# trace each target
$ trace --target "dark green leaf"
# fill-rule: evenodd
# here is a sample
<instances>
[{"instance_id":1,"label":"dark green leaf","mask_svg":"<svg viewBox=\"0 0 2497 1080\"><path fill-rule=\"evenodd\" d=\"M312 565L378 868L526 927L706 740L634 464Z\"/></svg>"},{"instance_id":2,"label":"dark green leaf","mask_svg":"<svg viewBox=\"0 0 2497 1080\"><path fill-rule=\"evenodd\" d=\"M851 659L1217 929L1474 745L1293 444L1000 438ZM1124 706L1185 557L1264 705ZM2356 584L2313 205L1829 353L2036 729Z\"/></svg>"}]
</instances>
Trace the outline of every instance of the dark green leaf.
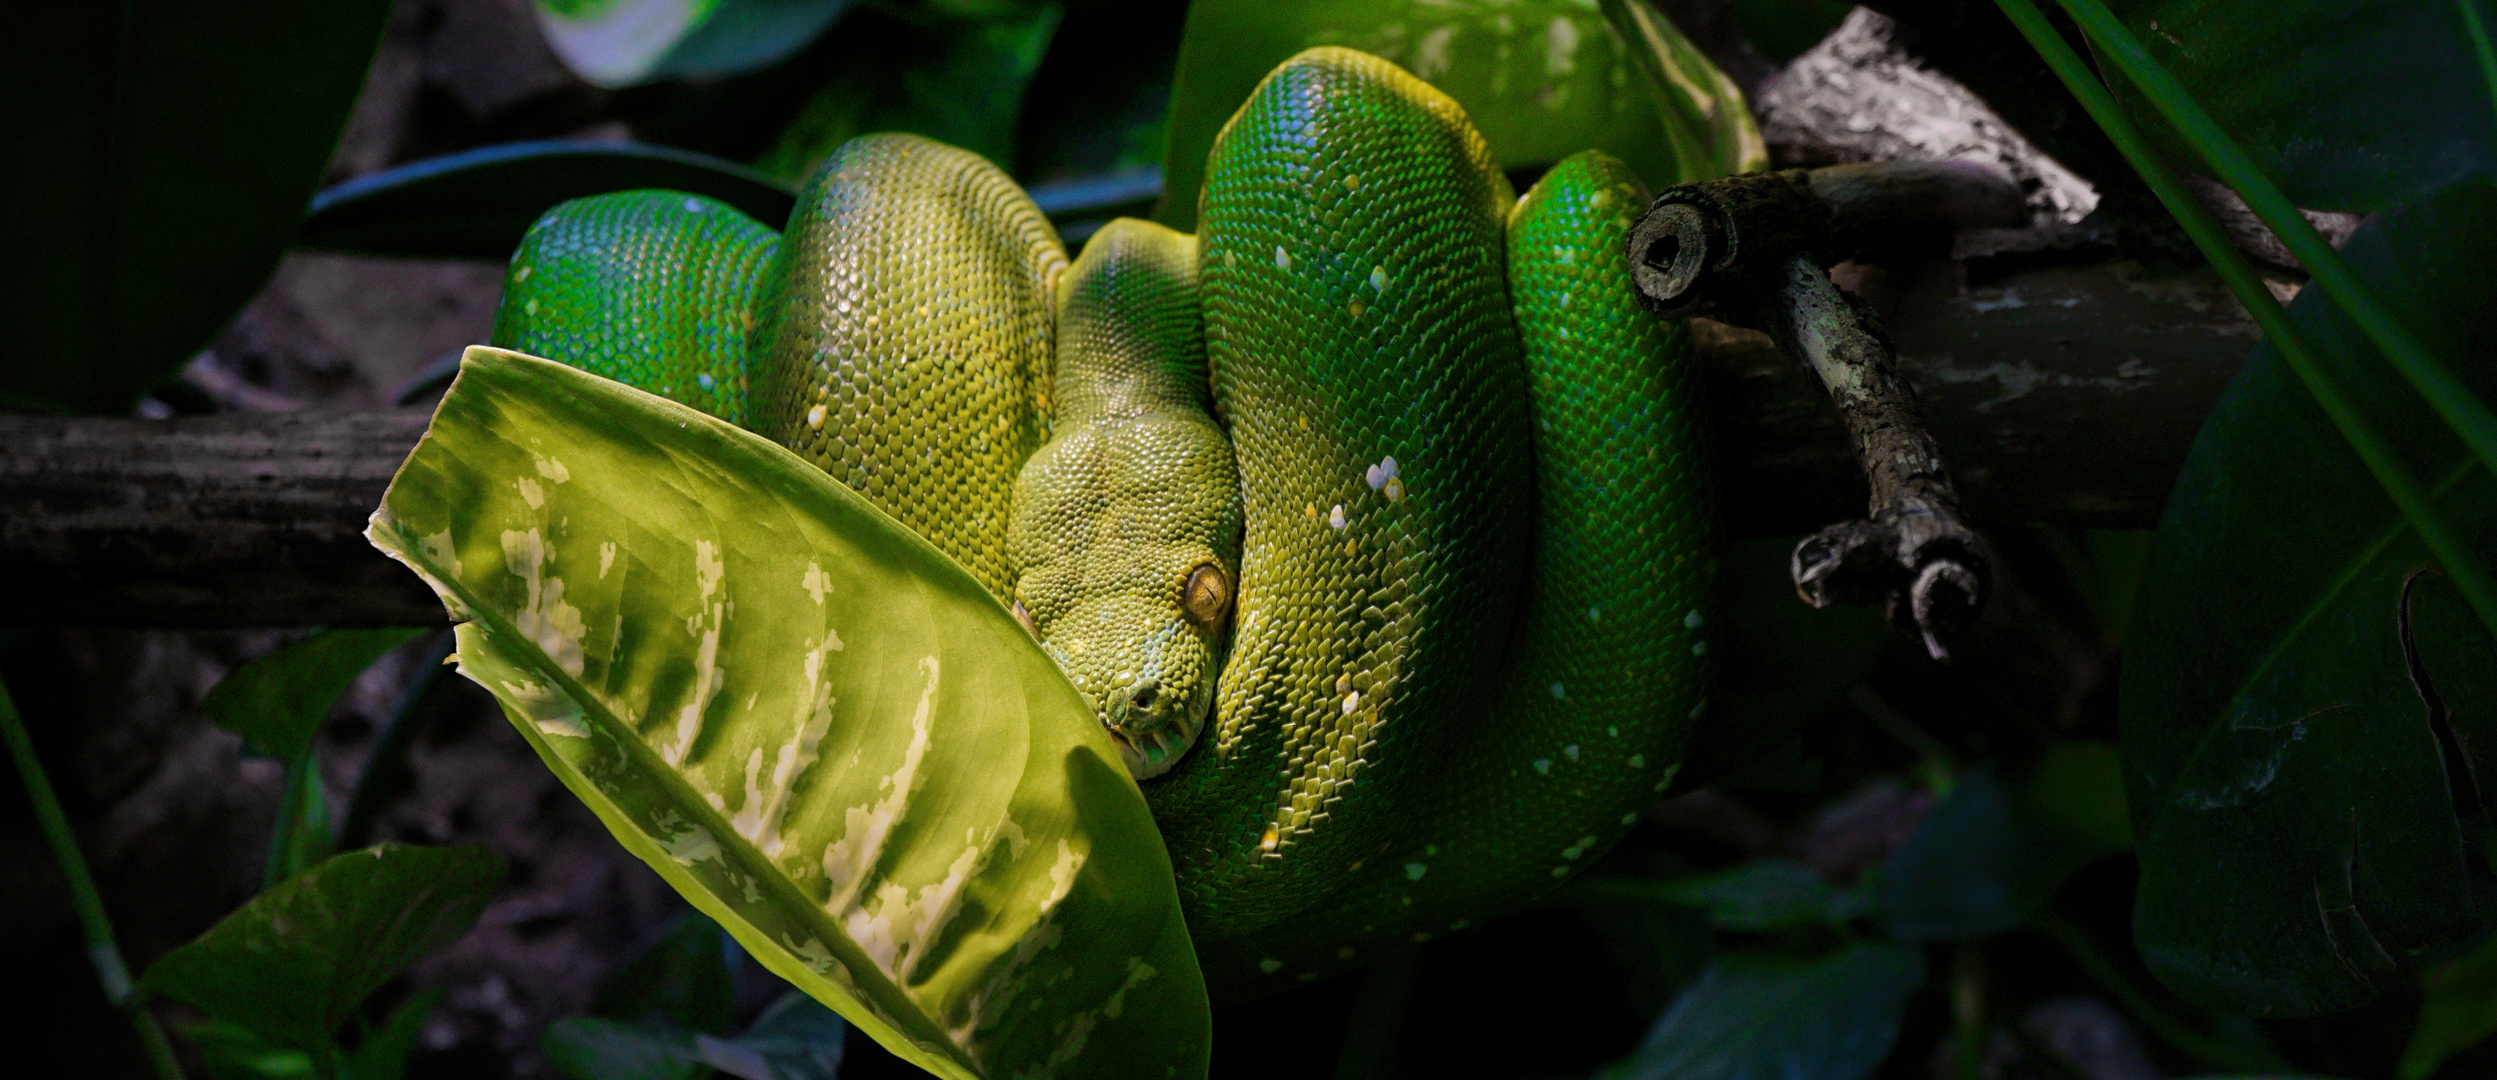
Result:
<instances>
[{"instance_id":1,"label":"dark green leaf","mask_svg":"<svg viewBox=\"0 0 2497 1080\"><path fill-rule=\"evenodd\" d=\"M2427 1080L2449 1056L2476 1045L2497 1032L2497 936L2492 936L2471 952L2429 971L2423 979L2426 990L2414 1036L2400 1058L2399 1075L2403 1080Z\"/></svg>"},{"instance_id":2,"label":"dark green leaf","mask_svg":"<svg viewBox=\"0 0 2497 1080\"><path fill-rule=\"evenodd\" d=\"M0 248L19 269L0 293L0 403L48 410L121 414L208 344L270 277L337 142L391 6L386 0L280 0L246 5L134 0L123 3L37 4L14 10L0 42L0 131Z\"/></svg>"},{"instance_id":3,"label":"dark green leaf","mask_svg":"<svg viewBox=\"0 0 2497 1080\"><path fill-rule=\"evenodd\" d=\"M1867 889L1840 889L1832 887L1808 866L1788 860L1764 858L1706 877L1670 883L1661 893L1672 901L1706 910L1712 923L1720 929L1751 932L1844 924L1866 913L1870 897Z\"/></svg>"},{"instance_id":4,"label":"dark green leaf","mask_svg":"<svg viewBox=\"0 0 2497 1080\"><path fill-rule=\"evenodd\" d=\"M384 255L507 260L530 225L553 206L570 199L637 189L677 190L716 198L767 224L786 221L794 205L794 192L779 180L746 166L698 153L649 144L543 141L497 145L416 162L340 184L316 197L297 243L304 246Z\"/></svg>"},{"instance_id":5,"label":"dark green leaf","mask_svg":"<svg viewBox=\"0 0 2497 1080\"><path fill-rule=\"evenodd\" d=\"M729 1040L656 1023L635 1023L579 1016L551 1024L540 1044L550 1066L579 1080L698 1080L715 1070L741 1080L836 1080L843 1055L847 1026L838 1015L802 993L792 991L777 1001L742 1035Z\"/></svg>"},{"instance_id":6,"label":"dark green leaf","mask_svg":"<svg viewBox=\"0 0 2497 1080\"><path fill-rule=\"evenodd\" d=\"M1173 76L1187 5L1153 3L1137 5L1078 5L1068 11L1026 93L1020 123L1017 174L1029 183L1107 175L1159 174L1163 161Z\"/></svg>"},{"instance_id":7,"label":"dark green leaf","mask_svg":"<svg viewBox=\"0 0 2497 1080\"><path fill-rule=\"evenodd\" d=\"M1697 180L1766 168L1768 161L1766 149L1741 90L1647 0L1600 0L1601 10L1621 39L1629 44L1633 65L1645 76L1651 104L1657 112L1682 181Z\"/></svg>"},{"instance_id":8,"label":"dark green leaf","mask_svg":"<svg viewBox=\"0 0 2497 1080\"><path fill-rule=\"evenodd\" d=\"M2014 795L2016 819L2036 844L2061 846L2060 860L2074 867L2133 847L2131 824L2124 795L2122 757L2116 745L2096 740L2074 740L2051 743L2031 772L2017 786Z\"/></svg>"},{"instance_id":9,"label":"dark green leaf","mask_svg":"<svg viewBox=\"0 0 2497 1080\"><path fill-rule=\"evenodd\" d=\"M2497 173L2497 118L2453 0L2354 0L2281 4L2255 0L2109 0L2109 7L2299 206L2354 211L2378 209L2437 190L2467 175ZM2168 131L2139 93L2116 79L2119 95L2152 132ZM2200 160L2180 151L2178 160Z\"/></svg>"},{"instance_id":10,"label":"dark green leaf","mask_svg":"<svg viewBox=\"0 0 2497 1080\"><path fill-rule=\"evenodd\" d=\"M577 1080L699 1080L711 1070L695 1056L694 1033L666 1026L589 1017L571 1017L551 1023L540 1040L540 1049L550 1067Z\"/></svg>"},{"instance_id":11,"label":"dark green leaf","mask_svg":"<svg viewBox=\"0 0 2497 1080\"><path fill-rule=\"evenodd\" d=\"M1567 906L1603 942L1603 952L1619 974L1628 1003L1638 1015L1659 1015L1713 957L1715 936L1703 911L1668 899L1664 891L1689 872L1679 859L1655 849L1627 847L1610 852L1598 867L1576 879L1552 896L1551 901Z\"/></svg>"},{"instance_id":12,"label":"dark green leaf","mask_svg":"<svg viewBox=\"0 0 2497 1080\"><path fill-rule=\"evenodd\" d=\"M1018 120L1025 91L1040 66L1063 13L1063 5L1050 2L983 18L929 18L917 23L874 9L844 23L830 68L835 73L810 98L757 163L763 171L793 183L801 181L825 155L857 135L886 131L912 132L982 154L1005 170L1015 168Z\"/></svg>"},{"instance_id":13,"label":"dark green leaf","mask_svg":"<svg viewBox=\"0 0 2497 1080\"><path fill-rule=\"evenodd\" d=\"M669 78L718 78L757 70L796 53L852 6L850 0L593 0L537 0L536 9L548 43L567 66L589 82L610 89Z\"/></svg>"},{"instance_id":14,"label":"dark green leaf","mask_svg":"<svg viewBox=\"0 0 2497 1080\"><path fill-rule=\"evenodd\" d=\"M1719 578L1723 626L1719 669L1710 692L1706 718L1675 781L1675 791L1686 791L1728 777L1780 752L1800 761L1804 727L1836 706L1851 687L1863 679L1894 634L1877 611L1868 607L1812 608L1796 599L1788 562L1797 538L1760 538L1726 544Z\"/></svg>"},{"instance_id":15,"label":"dark green leaf","mask_svg":"<svg viewBox=\"0 0 2497 1080\"><path fill-rule=\"evenodd\" d=\"M1739 169L1710 159L1720 132L1680 130L1687 117L1704 115L1733 145L1750 148L1749 168L1766 159L1742 95L1694 50L1670 51L1671 81L1659 82L1644 73L1658 55L1647 40L1625 40L1601 12L1578 0L1523 0L1507 4L1478 0L1329 0L1284 5L1261 0L1201 0L1190 7L1176 75L1164 170L1169 193L1157 217L1174 228L1192 229L1206 156L1219 129L1269 71L1305 48L1331 44L1369 51L1399 65L1459 101L1504 168L1540 167L1592 146L1618 156L1653 187ZM1658 18L1660 39L1680 37ZM1676 152L1687 148L1694 156L1677 160Z\"/></svg>"},{"instance_id":16,"label":"dark green leaf","mask_svg":"<svg viewBox=\"0 0 2497 1080\"><path fill-rule=\"evenodd\" d=\"M2129 623L2144 561L2153 535L2150 529L2082 529L2040 525L2035 531L2055 557L2073 589L2087 605L2103 641L2120 645L2125 627Z\"/></svg>"},{"instance_id":17,"label":"dark green leaf","mask_svg":"<svg viewBox=\"0 0 2497 1080\"><path fill-rule=\"evenodd\" d=\"M389 844L342 854L263 893L193 941L161 957L141 978L146 990L195 1005L215 1018L235 1023L281 1045L322 1055L333 1045L332 1035L365 998L423 953L464 933L504 880L503 859L476 848L421 848Z\"/></svg>"},{"instance_id":18,"label":"dark green leaf","mask_svg":"<svg viewBox=\"0 0 2497 1080\"><path fill-rule=\"evenodd\" d=\"M445 995L439 988L416 993L393 1011L381 1026L366 1033L362 1041L349 1055L345 1063L344 1080L402 1080L409 1057L416 1049L432 1010Z\"/></svg>"},{"instance_id":19,"label":"dark green leaf","mask_svg":"<svg viewBox=\"0 0 2497 1080\"><path fill-rule=\"evenodd\" d=\"M744 1034L723 1044L717 1040L701 1044L705 1062L744 1080L836 1080L842 1058L847 1027L839 1016L804 994L792 992L775 1001Z\"/></svg>"},{"instance_id":20,"label":"dark green leaf","mask_svg":"<svg viewBox=\"0 0 2497 1080\"><path fill-rule=\"evenodd\" d=\"M2120 699L2124 755L2143 872L2136 919L2137 939L2152 970L2178 993L2223 1011L2301 1015L2362 1004L2407 955L2462 938L2481 926L2448 769L2473 781L2461 795L2497 791L2497 722L2486 699L2497 651L2404 519L2268 344L2257 348L2198 436L2154 542L2128 641ZM2497 314L2497 186L2476 180L2371 220L2343 251L2379 296L2400 297L2419 332L2451 342L2472 341ZM2317 290L2307 290L2288 310L2336 381L2428 488L2438 511L2472 549L2497 546L2497 484ZM2497 391L2497 367L2477 363L2459 372L2483 398Z\"/></svg>"},{"instance_id":21,"label":"dark green leaf","mask_svg":"<svg viewBox=\"0 0 2497 1080\"><path fill-rule=\"evenodd\" d=\"M1632 1059L1605 1072L1613 1080L1862 1080L1877 1068L1895 1041L1906 999L1925 979L1922 958L1914 949L1892 942L1859 942L1810 960L1733 954L1716 961L1657 1023Z\"/></svg>"},{"instance_id":22,"label":"dark green leaf","mask_svg":"<svg viewBox=\"0 0 2497 1080\"><path fill-rule=\"evenodd\" d=\"M1210 1013L1165 850L1140 793L1088 705L1011 615L959 566L812 465L770 441L665 400L549 361L474 347L428 433L392 483L368 535L426 579L456 615L461 671L496 695L523 738L620 840L765 965L910 1062L948 1077L1005 1076L1053 1062L1102 1075L1203 1075Z\"/></svg>"},{"instance_id":23,"label":"dark green leaf","mask_svg":"<svg viewBox=\"0 0 2497 1080\"><path fill-rule=\"evenodd\" d=\"M1885 922L1895 936L1911 942L1976 939L2016 928L2037 914L2073 872L2096 859L2130 847L2118 756L2113 746L2095 742L2068 742L2051 745L2025 776L2007 782L1990 763L1961 773L1947 795L1884 867L1879 896Z\"/></svg>"},{"instance_id":24,"label":"dark green leaf","mask_svg":"<svg viewBox=\"0 0 2497 1080\"><path fill-rule=\"evenodd\" d=\"M327 796L316 758L308 753L286 764L280 802L264 870L263 887L274 885L315 865L333 855L337 849L328 823Z\"/></svg>"},{"instance_id":25,"label":"dark green leaf","mask_svg":"<svg viewBox=\"0 0 2497 1080\"><path fill-rule=\"evenodd\" d=\"M212 1019L185 1024L179 1029L193 1046L210 1080L309 1080L315 1073L309 1053L274 1043L240 1025Z\"/></svg>"},{"instance_id":26,"label":"dark green leaf","mask_svg":"<svg viewBox=\"0 0 2497 1080\"><path fill-rule=\"evenodd\" d=\"M2012 818L2011 797L1990 766L1978 766L1959 776L1948 794L1885 865L1880 892L1884 920L1894 935L1909 942L1972 939L2014 929L2043 904L2052 886L2024 857L2029 853Z\"/></svg>"},{"instance_id":27,"label":"dark green leaf","mask_svg":"<svg viewBox=\"0 0 2497 1080\"><path fill-rule=\"evenodd\" d=\"M1771 60L1781 63L1790 61L1820 42L1844 20L1853 6L1836 0L1732 0L1731 11L1743 34Z\"/></svg>"},{"instance_id":28,"label":"dark green leaf","mask_svg":"<svg viewBox=\"0 0 2497 1080\"><path fill-rule=\"evenodd\" d=\"M696 911L686 911L668 923L659 937L611 971L598 985L589 1008L592 1015L626 1022L663 1024L687 1031L725 1034L735 1018L734 946L717 923Z\"/></svg>"},{"instance_id":29,"label":"dark green leaf","mask_svg":"<svg viewBox=\"0 0 2497 1080\"><path fill-rule=\"evenodd\" d=\"M220 726L245 737L252 752L294 763L308 752L321 722L362 671L382 656L423 632L413 627L322 631L283 646L248 663L219 682L202 701L201 710Z\"/></svg>"}]
</instances>

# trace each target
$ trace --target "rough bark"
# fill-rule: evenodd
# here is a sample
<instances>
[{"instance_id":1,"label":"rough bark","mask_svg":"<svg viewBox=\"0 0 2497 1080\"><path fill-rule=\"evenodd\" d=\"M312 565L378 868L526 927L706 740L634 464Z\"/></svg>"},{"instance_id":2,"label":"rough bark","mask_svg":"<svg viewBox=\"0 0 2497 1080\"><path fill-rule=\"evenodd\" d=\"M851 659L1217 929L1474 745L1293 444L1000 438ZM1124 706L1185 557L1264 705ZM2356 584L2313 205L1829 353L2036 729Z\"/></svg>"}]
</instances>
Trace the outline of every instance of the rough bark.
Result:
<instances>
[{"instance_id":1,"label":"rough bark","mask_svg":"<svg viewBox=\"0 0 2497 1080\"><path fill-rule=\"evenodd\" d=\"M238 626L441 623L442 609L411 573L373 551L360 534L391 476L425 427L425 412L244 413L156 420L0 416L0 623ZM1984 527L2036 521L2135 527L2153 524L2196 428L2255 338L2254 328L2207 270L2155 270L2124 260L2033 267L1986 278L2001 259L1895 268L1840 266L1838 277L1879 309L1973 521ZM1739 535L1799 533L1860 513L1867 493L1847 435L1811 376L1778 353L1765 335L1709 324L1701 332L1729 531Z\"/></svg>"}]
</instances>

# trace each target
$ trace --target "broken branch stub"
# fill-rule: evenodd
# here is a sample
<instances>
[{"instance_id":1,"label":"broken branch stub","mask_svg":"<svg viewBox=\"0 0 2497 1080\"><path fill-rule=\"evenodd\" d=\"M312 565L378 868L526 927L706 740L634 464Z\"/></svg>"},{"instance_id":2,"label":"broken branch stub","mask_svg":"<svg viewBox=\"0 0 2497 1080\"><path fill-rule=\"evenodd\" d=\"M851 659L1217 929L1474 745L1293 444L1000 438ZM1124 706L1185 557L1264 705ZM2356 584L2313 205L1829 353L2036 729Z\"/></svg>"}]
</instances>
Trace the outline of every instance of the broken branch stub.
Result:
<instances>
[{"instance_id":1,"label":"broken branch stub","mask_svg":"<svg viewBox=\"0 0 2497 1080\"><path fill-rule=\"evenodd\" d=\"M1806 602L1881 604L1897 628L1920 637L1933 657L1948 658L1947 642L1974 619L1991 588L1983 543L1960 518L1958 498L1909 388L1898 375L1894 352L1869 306L1835 288L1823 268L1842 259L1934 243L1956 228L2017 223L2023 207L2017 187L1988 168L1960 162L1866 164L1737 176L1677 186L1662 193L1629 235L1629 257L1642 303L1659 318L1706 317L1767 332L1785 354L1813 370L1840 413L1871 491L1867 518L1826 527L1798 544L1792 563L1793 577Z\"/></svg>"}]
</instances>

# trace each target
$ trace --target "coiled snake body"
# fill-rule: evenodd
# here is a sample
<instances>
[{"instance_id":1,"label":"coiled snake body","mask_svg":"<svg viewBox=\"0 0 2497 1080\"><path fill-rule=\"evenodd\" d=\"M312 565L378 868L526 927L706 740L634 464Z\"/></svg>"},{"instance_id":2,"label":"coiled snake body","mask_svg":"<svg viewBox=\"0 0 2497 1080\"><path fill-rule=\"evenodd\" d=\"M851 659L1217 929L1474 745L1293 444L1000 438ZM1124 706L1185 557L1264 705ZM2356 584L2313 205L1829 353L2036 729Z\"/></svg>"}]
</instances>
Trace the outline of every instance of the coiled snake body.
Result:
<instances>
[{"instance_id":1,"label":"coiled snake body","mask_svg":"<svg viewBox=\"0 0 2497 1080\"><path fill-rule=\"evenodd\" d=\"M579 199L548 212L514 256L495 343L605 374L759 431L812 460L957 559L1020 617L1097 709L1140 780L1169 847L1199 960L1217 988L1288 984L1523 903L1594 859L1669 782L1701 710L1713 545L1705 453L1685 332L1639 311L1625 266L1624 237L1648 198L1623 165L1592 150L1559 164L1518 200L1456 103L1383 60L1332 47L1302 53L1272 73L1226 126L1211 152L1197 236L1125 219L1102 229L1070 266L1051 226L1013 183L978 156L908 135L861 137L821 164L780 235L711 200L665 191Z\"/></svg>"}]
</instances>

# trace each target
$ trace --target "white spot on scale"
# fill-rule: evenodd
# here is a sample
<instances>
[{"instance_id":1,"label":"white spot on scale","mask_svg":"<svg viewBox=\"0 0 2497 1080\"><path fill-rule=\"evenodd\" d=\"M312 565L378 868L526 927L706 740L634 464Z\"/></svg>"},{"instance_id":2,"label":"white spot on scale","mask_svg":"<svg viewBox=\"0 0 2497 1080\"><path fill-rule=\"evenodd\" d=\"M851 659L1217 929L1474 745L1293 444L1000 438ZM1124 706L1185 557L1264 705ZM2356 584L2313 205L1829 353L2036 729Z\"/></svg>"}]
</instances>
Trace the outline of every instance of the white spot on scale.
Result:
<instances>
[{"instance_id":1,"label":"white spot on scale","mask_svg":"<svg viewBox=\"0 0 2497 1080\"><path fill-rule=\"evenodd\" d=\"M699 214L704 212L704 208L701 202L696 197L688 197L682 202L683 209L689 213Z\"/></svg>"},{"instance_id":2,"label":"white spot on scale","mask_svg":"<svg viewBox=\"0 0 2497 1080\"><path fill-rule=\"evenodd\" d=\"M1551 760L1548 758L1541 758L1533 761L1531 764L1539 774L1548 775L1551 767Z\"/></svg>"},{"instance_id":3,"label":"white spot on scale","mask_svg":"<svg viewBox=\"0 0 2497 1080\"><path fill-rule=\"evenodd\" d=\"M1600 621L1600 608L1591 605L1586 613L1590 623L1595 623Z\"/></svg>"},{"instance_id":4,"label":"white spot on scale","mask_svg":"<svg viewBox=\"0 0 2497 1080\"><path fill-rule=\"evenodd\" d=\"M698 373L696 377L697 384L705 391L709 391L715 389L715 379L709 373Z\"/></svg>"},{"instance_id":5,"label":"white spot on scale","mask_svg":"<svg viewBox=\"0 0 2497 1080\"><path fill-rule=\"evenodd\" d=\"M1571 744L1564 747L1563 752L1566 757L1573 761L1579 760L1580 752L1579 745Z\"/></svg>"},{"instance_id":6,"label":"white spot on scale","mask_svg":"<svg viewBox=\"0 0 2497 1080\"><path fill-rule=\"evenodd\" d=\"M1399 475L1398 466L1393 456L1386 456L1378 463L1367 467L1364 476L1365 481L1372 490L1378 490Z\"/></svg>"},{"instance_id":7,"label":"white spot on scale","mask_svg":"<svg viewBox=\"0 0 2497 1080\"><path fill-rule=\"evenodd\" d=\"M526 477L519 477L515 482L520 495L529 506L534 509L542 508L544 503L544 489L536 480Z\"/></svg>"},{"instance_id":8,"label":"white spot on scale","mask_svg":"<svg viewBox=\"0 0 2497 1080\"><path fill-rule=\"evenodd\" d=\"M1371 286L1375 291L1383 293L1387 285L1388 281L1383 265L1375 266L1368 279Z\"/></svg>"},{"instance_id":9,"label":"white spot on scale","mask_svg":"<svg viewBox=\"0 0 2497 1080\"><path fill-rule=\"evenodd\" d=\"M537 299L531 298L524 303L524 313L529 316L533 316L538 312L539 303Z\"/></svg>"},{"instance_id":10,"label":"white spot on scale","mask_svg":"<svg viewBox=\"0 0 2497 1080\"><path fill-rule=\"evenodd\" d=\"M1695 656L1704 655L1707 649L1707 643L1704 641L1698 641L1693 644L1691 648L1691 653Z\"/></svg>"},{"instance_id":11,"label":"white spot on scale","mask_svg":"<svg viewBox=\"0 0 2497 1080\"><path fill-rule=\"evenodd\" d=\"M1360 695L1358 691L1349 692L1341 701L1341 710L1343 714L1349 716L1358 708L1360 701Z\"/></svg>"},{"instance_id":12,"label":"white spot on scale","mask_svg":"<svg viewBox=\"0 0 2497 1080\"><path fill-rule=\"evenodd\" d=\"M1418 862L1405 863L1404 870L1409 881L1420 881L1428 870L1426 864Z\"/></svg>"},{"instance_id":13,"label":"white spot on scale","mask_svg":"<svg viewBox=\"0 0 2497 1080\"><path fill-rule=\"evenodd\" d=\"M1340 531L1346 528L1348 523L1342 504L1336 504L1331 508L1327 521L1331 528Z\"/></svg>"},{"instance_id":14,"label":"white spot on scale","mask_svg":"<svg viewBox=\"0 0 2497 1080\"><path fill-rule=\"evenodd\" d=\"M1634 755L1628 759L1628 764L1634 768L1644 768L1644 762L1643 755Z\"/></svg>"},{"instance_id":15,"label":"white spot on scale","mask_svg":"<svg viewBox=\"0 0 2497 1080\"><path fill-rule=\"evenodd\" d=\"M825 404L819 403L811 408L807 414L806 422L809 429L820 429L826 417L827 410Z\"/></svg>"},{"instance_id":16,"label":"white spot on scale","mask_svg":"<svg viewBox=\"0 0 2497 1080\"><path fill-rule=\"evenodd\" d=\"M1688 628L1695 629L1702 625L1704 620L1701 613L1697 609L1693 609L1686 614L1683 620L1684 625Z\"/></svg>"},{"instance_id":17,"label":"white spot on scale","mask_svg":"<svg viewBox=\"0 0 2497 1080\"><path fill-rule=\"evenodd\" d=\"M557 484L567 483L570 478L568 468L558 460L549 457L533 455L535 468L540 476Z\"/></svg>"},{"instance_id":18,"label":"white spot on scale","mask_svg":"<svg viewBox=\"0 0 2497 1080\"><path fill-rule=\"evenodd\" d=\"M1551 697L1555 700L1564 700L1566 692L1563 682L1555 681L1550 684L1548 689Z\"/></svg>"},{"instance_id":19,"label":"white spot on scale","mask_svg":"<svg viewBox=\"0 0 2497 1080\"><path fill-rule=\"evenodd\" d=\"M1284 248L1279 244L1275 249L1274 261L1276 266L1280 269L1288 271L1292 269L1292 260Z\"/></svg>"}]
</instances>

